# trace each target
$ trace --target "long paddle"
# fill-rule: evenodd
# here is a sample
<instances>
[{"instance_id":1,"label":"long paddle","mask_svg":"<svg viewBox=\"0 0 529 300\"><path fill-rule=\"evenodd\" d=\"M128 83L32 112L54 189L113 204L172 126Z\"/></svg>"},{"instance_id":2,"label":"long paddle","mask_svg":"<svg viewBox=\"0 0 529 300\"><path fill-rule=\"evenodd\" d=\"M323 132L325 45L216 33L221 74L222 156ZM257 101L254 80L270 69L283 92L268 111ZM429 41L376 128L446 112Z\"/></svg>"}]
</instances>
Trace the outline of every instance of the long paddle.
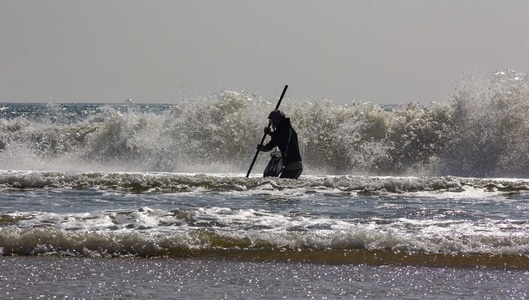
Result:
<instances>
[{"instance_id":1,"label":"long paddle","mask_svg":"<svg viewBox=\"0 0 529 300\"><path fill-rule=\"evenodd\" d=\"M258 150L257 150L254 157L246 176L248 178L250 174L254 164L257 158L260 151ZM277 104L275 108L275 110L279 109L279 107L284 96L288 87L288 85L285 85L285 86ZM261 141L260 144L264 144L263 143L266 137L266 132L263 136ZM269 129L271 125L272 124L271 121L269 121L268 126Z\"/></svg>"}]
</instances>

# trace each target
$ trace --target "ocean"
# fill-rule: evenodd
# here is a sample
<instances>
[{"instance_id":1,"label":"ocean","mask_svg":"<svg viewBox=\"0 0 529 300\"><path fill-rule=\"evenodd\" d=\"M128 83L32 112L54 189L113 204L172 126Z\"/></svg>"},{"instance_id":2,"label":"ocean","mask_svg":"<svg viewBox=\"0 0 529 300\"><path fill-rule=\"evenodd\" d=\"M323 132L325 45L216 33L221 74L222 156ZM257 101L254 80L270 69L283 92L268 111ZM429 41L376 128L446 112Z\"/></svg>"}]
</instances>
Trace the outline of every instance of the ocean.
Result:
<instances>
[{"instance_id":1,"label":"ocean","mask_svg":"<svg viewBox=\"0 0 529 300\"><path fill-rule=\"evenodd\" d=\"M370 103L337 104L328 99L310 100L283 99L282 107L298 133L305 171L298 180L261 177L270 155L260 153L249 178L245 177L267 122L266 117L277 101L244 92L225 91L198 99L177 99L173 104L106 103L0 103L0 299L398 299L526 299L529 270L529 80L513 72L499 72L482 81L459 84L449 102L426 105L378 105Z\"/></svg>"}]
</instances>

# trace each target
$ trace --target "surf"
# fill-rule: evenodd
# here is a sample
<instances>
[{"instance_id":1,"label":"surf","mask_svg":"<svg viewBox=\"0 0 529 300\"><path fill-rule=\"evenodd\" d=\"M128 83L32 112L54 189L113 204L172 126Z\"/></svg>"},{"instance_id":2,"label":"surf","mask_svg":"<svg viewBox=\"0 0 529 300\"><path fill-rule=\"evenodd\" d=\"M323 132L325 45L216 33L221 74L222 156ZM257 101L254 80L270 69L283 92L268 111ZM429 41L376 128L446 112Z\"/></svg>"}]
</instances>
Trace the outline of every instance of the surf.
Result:
<instances>
[{"instance_id":1,"label":"surf","mask_svg":"<svg viewBox=\"0 0 529 300\"><path fill-rule=\"evenodd\" d=\"M526 177L529 171L529 115L529 82L526 76L512 71L496 72L487 79L462 81L454 90L451 101L444 103L433 103L427 107L412 103L402 106L381 105L354 102L346 105L339 105L328 99L306 101L287 99L282 105L298 134L306 174L363 175L412 175L488 177ZM115 105L77 104L2 104L0 124L0 138L3 148L0 154L2 169L83 171L194 172L211 173L216 171L240 173L247 170L262 132L263 123L275 100L264 99L244 92L224 91L209 97L197 99L181 99L170 105L142 105L129 102ZM257 161L255 170L262 170L268 159L262 154Z\"/></svg>"}]
</instances>

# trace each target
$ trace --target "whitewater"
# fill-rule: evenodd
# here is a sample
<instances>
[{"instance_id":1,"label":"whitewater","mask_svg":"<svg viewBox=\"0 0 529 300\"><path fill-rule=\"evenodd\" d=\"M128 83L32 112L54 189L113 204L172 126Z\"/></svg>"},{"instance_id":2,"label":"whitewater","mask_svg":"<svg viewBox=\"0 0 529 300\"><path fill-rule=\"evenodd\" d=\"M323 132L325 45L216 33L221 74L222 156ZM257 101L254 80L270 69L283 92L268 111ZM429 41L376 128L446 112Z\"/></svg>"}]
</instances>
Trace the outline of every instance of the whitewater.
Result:
<instances>
[{"instance_id":1,"label":"whitewater","mask_svg":"<svg viewBox=\"0 0 529 300\"><path fill-rule=\"evenodd\" d=\"M205 298L224 299L302 299L403 298L412 299L497 298L525 299L529 268L529 142L529 81L526 75L506 70L483 79L465 81L455 88L450 102L427 105L377 105L370 103L337 104L328 99L309 101L286 97L281 105L298 133L305 173L298 180L261 177L270 155L261 152L249 178L245 176L267 123L266 117L278 99L266 99L241 91L226 91L196 99L179 99L171 104L141 104L128 100L121 104L77 103L0 103L0 299L104 298L185 299Z\"/></svg>"}]
</instances>

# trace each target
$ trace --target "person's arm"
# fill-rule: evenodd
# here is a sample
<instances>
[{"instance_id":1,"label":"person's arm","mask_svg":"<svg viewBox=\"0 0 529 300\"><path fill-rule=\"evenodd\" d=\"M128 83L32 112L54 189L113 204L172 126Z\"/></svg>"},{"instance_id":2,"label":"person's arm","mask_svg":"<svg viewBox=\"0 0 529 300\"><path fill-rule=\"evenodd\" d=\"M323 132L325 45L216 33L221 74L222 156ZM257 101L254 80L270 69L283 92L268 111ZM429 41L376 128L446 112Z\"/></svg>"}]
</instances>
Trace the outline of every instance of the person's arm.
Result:
<instances>
[{"instance_id":1,"label":"person's arm","mask_svg":"<svg viewBox=\"0 0 529 300\"><path fill-rule=\"evenodd\" d=\"M277 139L275 138L274 134L275 133L270 131L270 128L265 128L265 133L270 135L271 137L271 139L267 144L263 145L261 144L257 146L257 150L265 152L267 152L271 150L278 145Z\"/></svg>"},{"instance_id":2,"label":"person's arm","mask_svg":"<svg viewBox=\"0 0 529 300\"><path fill-rule=\"evenodd\" d=\"M273 149L276 146L272 146L271 143L272 142L270 142L265 145L260 144L260 145L257 146L257 150L265 152L267 152Z\"/></svg>"}]
</instances>

